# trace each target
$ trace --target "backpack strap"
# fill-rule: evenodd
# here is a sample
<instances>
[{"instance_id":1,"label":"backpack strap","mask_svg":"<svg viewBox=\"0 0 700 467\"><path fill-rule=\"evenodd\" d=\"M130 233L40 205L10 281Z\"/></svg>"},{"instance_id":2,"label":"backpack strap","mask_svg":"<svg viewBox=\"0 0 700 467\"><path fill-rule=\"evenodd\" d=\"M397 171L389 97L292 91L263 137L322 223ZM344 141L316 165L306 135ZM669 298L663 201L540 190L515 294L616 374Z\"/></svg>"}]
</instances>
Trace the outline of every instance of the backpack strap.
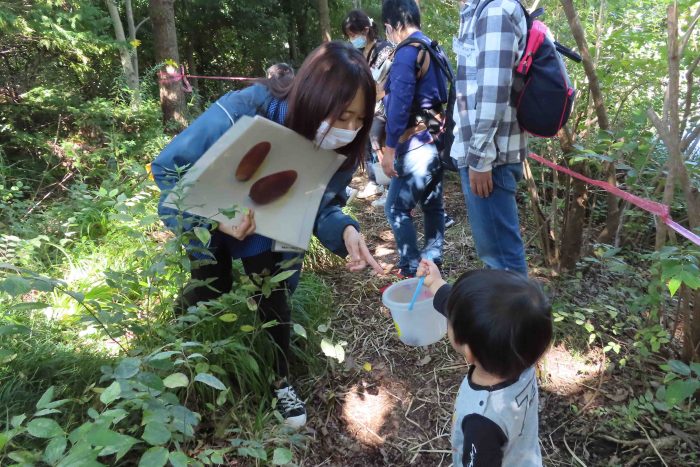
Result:
<instances>
[{"instance_id":1,"label":"backpack strap","mask_svg":"<svg viewBox=\"0 0 700 467\"><path fill-rule=\"evenodd\" d=\"M367 61L367 62L371 69L373 67L373 63L376 57L376 47L377 49L376 42L374 43L370 49L365 51L363 49L363 56L364 54Z\"/></svg>"},{"instance_id":2,"label":"backpack strap","mask_svg":"<svg viewBox=\"0 0 700 467\"><path fill-rule=\"evenodd\" d=\"M444 75L448 82L447 85L447 108L445 112L441 102L430 109L412 109L412 115L416 118L420 117L425 121L429 128L438 126L437 132L442 133L446 131L447 122L451 119L455 101L456 101L456 91L454 83L454 73L444 53L436 40L429 44L425 41L415 37L409 37L396 46L396 50L403 46L411 44L417 44L421 49L425 51L424 56L429 57L432 62L436 64L438 70ZM419 57L416 64L417 73L423 68L422 64L418 64ZM423 76L418 75L419 78Z\"/></svg>"},{"instance_id":3,"label":"backpack strap","mask_svg":"<svg viewBox=\"0 0 700 467\"><path fill-rule=\"evenodd\" d=\"M525 50L516 68L516 72L522 75L527 75L533 62L534 56L537 51L544 41L547 33L547 29L543 22L538 21L534 21L531 28L528 29L528 38Z\"/></svg>"},{"instance_id":4,"label":"backpack strap","mask_svg":"<svg viewBox=\"0 0 700 467\"><path fill-rule=\"evenodd\" d=\"M426 57L429 57L438 67L443 73L450 83L451 85L454 80L454 74L448 62L437 55L441 50L436 40L429 44L419 38L413 37L409 37L396 46L395 52L405 45L416 44L425 52L421 60L420 53L416 65L417 71L421 71L425 65L424 64ZM421 79L427 72L427 67L425 71L422 75L417 75ZM430 62L428 62L429 67Z\"/></svg>"},{"instance_id":5,"label":"backpack strap","mask_svg":"<svg viewBox=\"0 0 700 467\"><path fill-rule=\"evenodd\" d=\"M424 44L419 45L420 50L419 50L417 59L416 64L416 71L417 79L419 80L425 76L429 70L431 59L430 54Z\"/></svg>"},{"instance_id":6,"label":"backpack strap","mask_svg":"<svg viewBox=\"0 0 700 467\"><path fill-rule=\"evenodd\" d=\"M421 39L413 37L408 37L396 46L393 53L396 54L398 50L404 46L411 45L419 49L415 67L417 80L419 80L426 75L429 68L431 55L427 44Z\"/></svg>"}]
</instances>

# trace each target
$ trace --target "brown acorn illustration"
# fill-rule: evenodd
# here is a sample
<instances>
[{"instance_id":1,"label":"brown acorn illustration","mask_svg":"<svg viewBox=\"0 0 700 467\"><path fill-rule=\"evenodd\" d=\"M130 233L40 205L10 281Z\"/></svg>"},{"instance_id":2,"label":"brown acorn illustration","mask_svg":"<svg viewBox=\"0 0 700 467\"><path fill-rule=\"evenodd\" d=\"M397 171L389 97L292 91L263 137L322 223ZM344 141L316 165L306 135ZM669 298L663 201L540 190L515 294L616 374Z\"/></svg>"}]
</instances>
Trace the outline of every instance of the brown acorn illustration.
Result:
<instances>
[{"instance_id":1,"label":"brown acorn illustration","mask_svg":"<svg viewBox=\"0 0 700 467\"><path fill-rule=\"evenodd\" d=\"M238 181L244 182L249 180L260 167L267 156L271 148L271 143L264 141L259 143L258 143L249 150L240 161L236 170L235 176Z\"/></svg>"},{"instance_id":2,"label":"brown acorn illustration","mask_svg":"<svg viewBox=\"0 0 700 467\"><path fill-rule=\"evenodd\" d=\"M268 175L256 181L250 188L249 196L257 205L263 205L271 203L286 194L295 182L298 174L295 170L287 170Z\"/></svg>"}]
</instances>

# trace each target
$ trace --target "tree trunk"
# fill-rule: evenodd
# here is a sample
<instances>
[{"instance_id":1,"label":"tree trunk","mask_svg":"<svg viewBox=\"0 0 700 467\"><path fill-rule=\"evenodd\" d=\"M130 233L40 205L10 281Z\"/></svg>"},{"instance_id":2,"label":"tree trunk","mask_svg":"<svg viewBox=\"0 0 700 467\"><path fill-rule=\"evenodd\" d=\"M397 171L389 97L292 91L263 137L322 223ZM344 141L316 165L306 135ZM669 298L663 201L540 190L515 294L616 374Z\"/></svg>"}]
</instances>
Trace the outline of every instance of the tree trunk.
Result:
<instances>
[{"instance_id":1,"label":"tree trunk","mask_svg":"<svg viewBox=\"0 0 700 467\"><path fill-rule=\"evenodd\" d=\"M282 5L287 23L287 40L289 47L289 61L294 66L298 66L300 61L299 58L298 33L296 22L296 2L293 0L283 0Z\"/></svg>"},{"instance_id":2,"label":"tree trunk","mask_svg":"<svg viewBox=\"0 0 700 467\"><path fill-rule=\"evenodd\" d=\"M675 184L679 183L684 195L687 209L690 230L700 227L700 205L697 194L690 182L683 152L684 145L682 130L686 126L689 115L685 111L681 122L680 105L680 70L682 45L685 41L685 37L692 33L692 26L686 32L686 36L679 41L678 14L677 3L675 2L668 7L668 60L669 74L668 87L664 101L664 115L663 119L651 108L647 110L647 115L667 148L669 158L667 163L669 174L666 184L663 202L668 205L672 203L675 193ZM698 61L693 61L686 76L692 83L692 72L696 70ZM657 248L661 247L666 242L659 242L660 237L665 240L665 236L657 233ZM668 229L659 221L659 228L664 232ZM695 16L700 15L700 7Z\"/></svg>"},{"instance_id":3,"label":"tree trunk","mask_svg":"<svg viewBox=\"0 0 700 467\"><path fill-rule=\"evenodd\" d=\"M668 8L667 26L668 30L667 48L669 73L668 88L665 94L663 115L661 118L651 107L646 113L667 149L669 158L667 162L668 176L665 182L663 204L672 205L676 192L676 183L680 184L684 196L687 209L690 230L700 227L700 202L689 178L682 149L689 147L683 142L683 131L690 115L685 110L681 120L680 105L680 68L685 45L700 16L700 7L695 13L683 37L679 37L679 23L678 5L675 0ZM684 328L683 357L689 361L700 357L700 290L687 290L679 296ZM671 232L659 218L657 225L656 249L662 248ZM694 60L690 66L686 75L688 82L692 86L692 74L697 68L698 61ZM692 87L686 97L692 99ZM686 108L690 104L686 101ZM685 284L681 287L686 288Z\"/></svg>"},{"instance_id":4,"label":"tree trunk","mask_svg":"<svg viewBox=\"0 0 700 467\"><path fill-rule=\"evenodd\" d=\"M134 22L132 4L131 0L126 0L125 4L125 8L129 38L129 43L134 44L136 40L136 28ZM135 72L138 79L138 69L139 71L137 48L135 44L131 52L131 56L132 66Z\"/></svg>"},{"instance_id":5,"label":"tree trunk","mask_svg":"<svg viewBox=\"0 0 700 467\"><path fill-rule=\"evenodd\" d=\"M586 183L570 176L570 188L568 192L567 208L560 237L560 254L559 263L561 270L573 270L580 256L588 201L588 187ZM573 152L573 138L567 126L559 134L560 147L565 155ZM575 171L586 174L586 167L583 162L570 167Z\"/></svg>"},{"instance_id":6,"label":"tree trunk","mask_svg":"<svg viewBox=\"0 0 700 467\"><path fill-rule=\"evenodd\" d=\"M309 37L309 32L307 19L308 15L307 6L305 2L295 2L294 12L297 38L297 49L299 61L303 61L303 58L315 48L317 40Z\"/></svg>"},{"instance_id":7,"label":"tree trunk","mask_svg":"<svg viewBox=\"0 0 700 467\"><path fill-rule=\"evenodd\" d=\"M149 7L150 16L153 27L155 57L157 62L163 64L163 69L167 74L179 72L179 56L177 44L177 36L175 23L174 0L150 0ZM178 132L188 124L184 114L186 108L184 94L181 81L169 80L160 81L160 99L163 116L163 121L167 131Z\"/></svg>"},{"instance_id":8,"label":"tree trunk","mask_svg":"<svg viewBox=\"0 0 700 467\"><path fill-rule=\"evenodd\" d=\"M328 0L318 0L318 8L320 24L321 36L321 42L327 42L331 40L330 14L329 11Z\"/></svg>"},{"instance_id":9,"label":"tree trunk","mask_svg":"<svg viewBox=\"0 0 700 467\"><path fill-rule=\"evenodd\" d=\"M185 46L185 52L188 70L190 74L195 75L199 75L197 64L195 59L194 52L195 48L191 42L192 41L186 41ZM199 80L195 78L190 80L190 81L194 95L199 95ZM195 37L194 33L192 36Z\"/></svg>"},{"instance_id":10,"label":"tree trunk","mask_svg":"<svg viewBox=\"0 0 700 467\"><path fill-rule=\"evenodd\" d=\"M533 211L537 231L540 238L540 242L542 249L544 261L547 267L556 267L556 257L553 238L551 233L550 220L557 214L551 213L549 220L543 213L536 182L533 177L528 159L526 159L523 166L524 172L524 178L526 181L530 195L530 200Z\"/></svg>"},{"instance_id":11,"label":"tree trunk","mask_svg":"<svg viewBox=\"0 0 700 467\"><path fill-rule=\"evenodd\" d=\"M131 54L127 44L127 40L117 7L113 0L105 0L106 5L113 25L116 39L119 43L118 47L122 66L126 81L127 87L132 91L132 102L137 105L139 101L139 87L138 64L135 48ZM129 23L133 27L133 15ZM127 11L127 18L131 12L130 7Z\"/></svg>"},{"instance_id":12,"label":"tree trunk","mask_svg":"<svg viewBox=\"0 0 700 467\"><path fill-rule=\"evenodd\" d=\"M572 32L583 60L584 71L587 77L599 128L605 131L610 129L609 121L602 92L593 60L590 54L584 32L577 13L571 0L559 0L563 7ZM620 203L617 197L611 193L607 194L607 213L606 226L599 236L598 241L605 243L611 243L618 228L620 220ZM606 162L603 166L608 183L617 187L615 163Z\"/></svg>"},{"instance_id":13,"label":"tree trunk","mask_svg":"<svg viewBox=\"0 0 700 467\"><path fill-rule=\"evenodd\" d=\"M688 361L697 361L700 357L700 290L689 291L687 300L685 304L688 309L686 315L684 340L683 345L683 357Z\"/></svg>"}]
</instances>

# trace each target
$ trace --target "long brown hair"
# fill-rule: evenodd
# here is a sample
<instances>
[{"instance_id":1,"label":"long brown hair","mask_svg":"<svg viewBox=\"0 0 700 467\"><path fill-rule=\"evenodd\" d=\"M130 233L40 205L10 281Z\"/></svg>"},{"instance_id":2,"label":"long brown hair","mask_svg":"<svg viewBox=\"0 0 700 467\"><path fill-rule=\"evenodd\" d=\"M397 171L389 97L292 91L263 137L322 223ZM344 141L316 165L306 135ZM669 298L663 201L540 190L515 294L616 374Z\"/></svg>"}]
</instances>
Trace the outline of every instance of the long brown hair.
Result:
<instances>
[{"instance_id":1,"label":"long brown hair","mask_svg":"<svg viewBox=\"0 0 700 467\"><path fill-rule=\"evenodd\" d=\"M337 150L348 158L341 168L346 169L359 165L363 159L374 114L376 88L371 73L364 56L347 42L333 41L322 44L307 57L295 77L287 97L289 106L285 125L308 139L313 140L321 123L326 119L332 125L351 103L359 89L363 89L365 102L363 126L351 143Z\"/></svg>"}]
</instances>

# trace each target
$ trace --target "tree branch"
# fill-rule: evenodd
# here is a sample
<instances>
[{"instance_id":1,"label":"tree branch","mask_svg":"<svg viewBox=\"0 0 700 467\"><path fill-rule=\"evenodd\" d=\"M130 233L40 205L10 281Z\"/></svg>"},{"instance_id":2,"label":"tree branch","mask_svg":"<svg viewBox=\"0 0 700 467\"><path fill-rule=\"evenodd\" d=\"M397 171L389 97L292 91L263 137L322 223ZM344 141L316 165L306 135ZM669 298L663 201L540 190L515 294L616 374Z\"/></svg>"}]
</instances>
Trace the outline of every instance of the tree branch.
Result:
<instances>
[{"instance_id":1,"label":"tree branch","mask_svg":"<svg viewBox=\"0 0 700 467\"><path fill-rule=\"evenodd\" d=\"M609 123L602 92L593 60L590 53L583 28L580 21L579 16L573 4L572 0L560 0L571 29L572 34L576 42L583 60L584 70L589 82L589 87L594 103L595 110L598 117L598 126L603 130L609 130Z\"/></svg>"},{"instance_id":2,"label":"tree branch","mask_svg":"<svg viewBox=\"0 0 700 467\"><path fill-rule=\"evenodd\" d=\"M694 85L693 80L693 73L700 63L700 54L691 64L686 72L686 81L687 87L686 91L684 111L683 116L681 120L681 127L680 132L681 138L685 132L687 126L688 120L690 116L692 104L693 90Z\"/></svg>"},{"instance_id":3,"label":"tree branch","mask_svg":"<svg viewBox=\"0 0 700 467\"><path fill-rule=\"evenodd\" d=\"M617 107L614 118L613 119L612 126L615 127L619 117L621 111L624 105L629 98L635 91L643 86L648 84L647 80L642 82L634 85L628 90L630 91L625 92Z\"/></svg>"},{"instance_id":4,"label":"tree branch","mask_svg":"<svg viewBox=\"0 0 700 467\"><path fill-rule=\"evenodd\" d=\"M138 31L142 25L150 20L150 17L146 17L138 23L135 27L134 35L137 36L135 35L139 32Z\"/></svg>"},{"instance_id":5,"label":"tree branch","mask_svg":"<svg viewBox=\"0 0 700 467\"><path fill-rule=\"evenodd\" d=\"M693 28L697 25L700 18L700 8L699 6L696 12L695 12L689 25L683 37L681 38L680 45L679 55L683 56L686 47L689 41L692 34Z\"/></svg>"},{"instance_id":6,"label":"tree branch","mask_svg":"<svg viewBox=\"0 0 700 467\"><path fill-rule=\"evenodd\" d=\"M693 142L700 137L700 122L698 122L698 125L682 140L681 145L681 150L684 154Z\"/></svg>"},{"instance_id":7,"label":"tree branch","mask_svg":"<svg viewBox=\"0 0 700 467\"><path fill-rule=\"evenodd\" d=\"M652 124L658 132L659 136L667 147L671 145L670 134L667 126L661 118L655 111L652 107L647 110L647 115Z\"/></svg>"},{"instance_id":8,"label":"tree branch","mask_svg":"<svg viewBox=\"0 0 700 467\"><path fill-rule=\"evenodd\" d=\"M128 32L129 36L129 40L132 41L136 38L135 31L132 4L131 0L125 0L125 11L127 23Z\"/></svg>"}]
</instances>

